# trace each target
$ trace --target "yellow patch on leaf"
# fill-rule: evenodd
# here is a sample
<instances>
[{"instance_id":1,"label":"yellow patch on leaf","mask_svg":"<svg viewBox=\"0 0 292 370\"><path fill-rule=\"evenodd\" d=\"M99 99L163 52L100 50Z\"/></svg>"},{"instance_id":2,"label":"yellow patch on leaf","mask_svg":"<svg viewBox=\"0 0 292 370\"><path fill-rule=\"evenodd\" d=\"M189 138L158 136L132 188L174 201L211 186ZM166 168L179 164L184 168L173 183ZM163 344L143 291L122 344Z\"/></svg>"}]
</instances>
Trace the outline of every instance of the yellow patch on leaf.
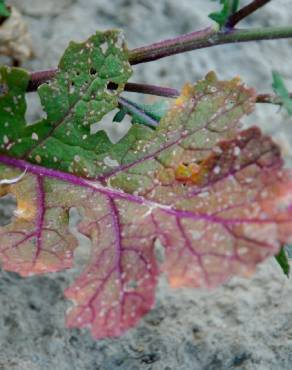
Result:
<instances>
[{"instance_id":1,"label":"yellow patch on leaf","mask_svg":"<svg viewBox=\"0 0 292 370\"><path fill-rule=\"evenodd\" d=\"M16 217L26 221L32 221L35 219L36 215L36 209L34 205L30 202L25 200L20 199L17 204L17 208L14 212L14 214Z\"/></svg>"},{"instance_id":2,"label":"yellow patch on leaf","mask_svg":"<svg viewBox=\"0 0 292 370\"><path fill-rule=\"evenodd\" d=\"M191 163L189 164L180 163L178 167L175 170L175 177L177 181L180 181L191 184L199 184L204 176L207 170L207 168L204 163L203 161L202 164Z\"/></svg>"}]
</instances>

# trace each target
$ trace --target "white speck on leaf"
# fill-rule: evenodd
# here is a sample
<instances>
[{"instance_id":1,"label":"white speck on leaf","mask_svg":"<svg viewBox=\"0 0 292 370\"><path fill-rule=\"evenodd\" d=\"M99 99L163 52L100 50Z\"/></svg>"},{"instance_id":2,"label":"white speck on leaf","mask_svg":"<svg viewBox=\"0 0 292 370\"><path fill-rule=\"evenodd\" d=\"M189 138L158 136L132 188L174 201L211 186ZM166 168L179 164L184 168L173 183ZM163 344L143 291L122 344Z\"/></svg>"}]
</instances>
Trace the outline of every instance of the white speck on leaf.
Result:
<instances>
[{"instance_id":1,"label":"white speck on leaf","mask_svg":"<svg viewBox=\"0 0 292 370\"><path fill-rule=\"evenodd\" d=\"M39 139L37 134L35 133L33 133L32 136L32 140L36 140L37 141Z\"/></svg>"},{"instance_id":2,"label":"white speck on leaf","mask_svg":"<svg viewBox=\"0 0 292 370\"><path fill-rule=\"evenodd\" d=\"M106 165L110 167L117 167L119 166L119 162L117 160L113 159L108 156L103 159L105 160L103 160Z\"/></svg>"}]
</instances>

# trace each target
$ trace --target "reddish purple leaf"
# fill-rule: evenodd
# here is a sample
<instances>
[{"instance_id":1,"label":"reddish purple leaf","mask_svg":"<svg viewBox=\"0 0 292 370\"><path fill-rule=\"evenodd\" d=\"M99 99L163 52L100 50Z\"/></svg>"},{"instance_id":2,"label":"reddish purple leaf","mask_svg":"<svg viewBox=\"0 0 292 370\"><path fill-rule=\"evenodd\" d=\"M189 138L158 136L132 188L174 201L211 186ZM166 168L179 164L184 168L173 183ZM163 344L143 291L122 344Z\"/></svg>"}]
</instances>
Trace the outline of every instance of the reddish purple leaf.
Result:
<instances>
[{"instance_id":1,"label":"reddish purple leaf","mask_svg":"<svg viewBox=\"0 0 292 370\"><path fill-rule=\"evenodd\" d=\"M283 169L279 148L256 128L238 132L238 119L253 108L254 92L243 87L237 79L222 83L210 75L195 86L186 88L154 133L145 128L145 137L141 135L141 129L134 126L125 139L127 148L117 166L109 168L117 158L118 148L114 145L109 164L95 182L67 173L34 165L28 162L0 155L0 195L11 193L17 198L17 209L12 223L1 228L0 258L5 269L25 275L61 270L72 266L72 255L77 243L69 229L68 211L75 206L83 217L78 227L79 231L91 240L91 257L86 268L65 294L75 305L67 315L68 327L89 327L95 338L117 336L136 324L153 306L158 275L162 272L167 274L170 284L175 287L214 287L225 282L233 275L249 275L260 261L276 253L283 242L292 242L292 172ZM160 266L156 261L154 246L158 239L165 248L165 260ZM27 174L14 184L9 184L9 179L15 178L25 169Z\"/></svg>"}]
</instances>

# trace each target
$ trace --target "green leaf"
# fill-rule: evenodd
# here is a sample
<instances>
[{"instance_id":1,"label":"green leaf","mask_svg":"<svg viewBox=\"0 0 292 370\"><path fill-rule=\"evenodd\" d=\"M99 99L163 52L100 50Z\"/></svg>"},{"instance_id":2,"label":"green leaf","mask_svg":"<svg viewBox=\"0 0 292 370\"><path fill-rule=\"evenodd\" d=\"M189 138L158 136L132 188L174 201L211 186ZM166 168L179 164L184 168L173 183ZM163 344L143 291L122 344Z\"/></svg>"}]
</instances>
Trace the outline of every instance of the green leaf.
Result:
<instances>
[{"instance_id":1,"label":"green leaf","mask_svg":"<svg viewBox=\"0 0 292 370\"><path fill-rule=\"evenodd\" d=\"M290 269L289 261L287 253L285 249L285 247L282 247L278 254L275 256L276 260L280 266L283 271L284 274L289 277Z\"/></svg>"},{"instance_id":2,"label":"green leaf","mask_svg":"<svg viewBox=\"0 0 292 370\"><path fill-rule=\"evenodd\" d=\"M288 89L287 89L283 80L279 72L275 71L273 71L273 86L272 84L273 89L276 94L280 99L284 108L286 109L289 115L292 115L292 100L289 95Z\"/></svg>"},{"instance_id":3,"label":"green leaf","mask_svg":"<svg viewBox=\"0 0 292 370\"><path fill-rule=\"evenodd\" d=\"M225 26L227 22L229 17L237 11L239 6L240 0L211 0L214 1L219 1L222 6L220 11L209 14L209 18L210 18L220 25L220 29L221 28Z\"/></svg>"},{"instance_id":4,"label":"green leaf","mask_svg":"<svg viewBox=\"0 0 292 370\"><path fill-rule=\"evenodd\" d=\"M11 13L9 9L6 5L4 0L0 0L0 17L7 18L11 15Z\"/></svg>"},{"instance_id":5,"label":"green leaf","mask_svg":"<svg viewBox=\"0 0 292 370\"><path fill-rule=\"evenodd\" d=\"M115 30L104 32L98 32L83 43L71 42L64 54L58 66L58 72L53 80L37 89L46 115L41 121L29 126L25 123L24 115L26 107L25 102L25 91L29 78L28 74L24 70L1 66L0 71L0 82L2 94L0 101L0 114L1 118L0 133L0 152L7 153L11 156L26 159L31 162L89 177L95 176L97 169L101 167L99 159L102 154L107 152L112 144L103 130L91 136L91 125L98 122L109 112L118 106L118 97L131 74L131 69L128 59L127 50L121 32ZM116 90L107 89L109 82L118 85Z\"/></svg>"},{"instance_id":6,"label":"green leaf","mask_svg":"<svg viewBox=\"0 0 292 370\"><path fill-rule=\"evenodd\" d=\"M113 119L113 122L117 122L118 123L122 122L125 117L127 113L127 110L124 108L120 108L120 109L116 114Z\"/></svg>"}]
</instances>

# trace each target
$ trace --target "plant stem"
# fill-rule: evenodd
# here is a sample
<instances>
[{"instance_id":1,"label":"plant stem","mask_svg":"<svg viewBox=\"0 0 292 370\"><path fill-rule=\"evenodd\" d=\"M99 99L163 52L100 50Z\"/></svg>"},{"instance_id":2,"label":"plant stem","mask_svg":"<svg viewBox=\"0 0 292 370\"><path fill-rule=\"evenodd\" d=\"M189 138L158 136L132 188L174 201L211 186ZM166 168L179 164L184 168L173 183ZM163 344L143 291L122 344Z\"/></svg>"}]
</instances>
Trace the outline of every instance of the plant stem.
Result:
<instances>
[{"instance_id":1,"label":"plant stem","mask_svg":"<svg viewBox=\"0 0 292 370\"><path fill-rule=\"evenodd\" d=\"M235 25L239 23L239 22L253 13L257 10L265 5L271 1L272 0L254 0L249 4L238 11L232 15L230 17L228 21L225 25L227 29L231 29L235 27Z\"/></svg>"},{"instance_id":2,"label":"plant stem","mask_svg":"<svg viewBox=\"0 0 292 370\"><path fill-rule=\"evenodd\" d=\"M213 28L209 27L200 31L187 34L171 39L163 41L129 51L129 60L132 65L151 61L192 50L209 47L222 44L261 40L269 40L283 38L288 38L292 37L292 26L288 27L275 27L248 29L233 30L229 32L216 32ZM179 94L179 90L152 85L128 83L125 87L126 91L148 94L167 97L177 97ZM31 73L31 79L27 91L35 91L41 85L55 76L57 69L41 71ZM262 94L257 97L257 102L264 103L281 104L280 100L277 96L269 94ZM129 101L121 99L120 104L125 106L130 104L128 108L137 109L137 107L131 105ZM259 6L259 0L254 2ZM136 113L141 115L141 112Z\"/></svg>"},{"instance_id":3,"label":"plant stem","mask_svg":"<svg viewBox=\"0 0 292 370\"><path fill-rule=\"evenodd\" d=\"M180 95L180 91L173 88L147 84L135 83L127 83L124 88L124 91L131 92L146 94L169 98L175 98ZM57 69L51 69L53 70L48 70L36 72L31 73L31 79L27 91L31 92L36 90L38 86L52 78L53 78L57 71ZM256 102L259 103L267 103L272 104L281 105L281 99L277 96L273 94L258 94ZM131 102L123 98L119 99L124 99L119 102L121 106L126 106L126 104L131 104ZM114 89L116 87L109 85L110 88ZM135 105L132 105L131 108L135 109ZM290 93L290 97L292 98L292 93Z\"/></svg>"},{"instance_id":4,"label":"plant stem","mask_svg":"<svg viewBox=\"0 0 292 370\"><path fill-rule=\"evenodd\" d=\"M129 100L122 97L119 97L118 102L119 102L119 106L125 109L127 113L133 116L134 115L138 116L143 122L143 124L144 124L153 128L157 127L159 123L151 117L145 112L137 104L133 103Z\"/></svg>"},{"instance_id":5,"label":"plant stem","mask_svg":"<svg viewBox=\"0 0 292 370\"><path fill-rule=\"evenodd\" d=\"M256 102L259 103L265 103L269 104L282 105L283 103L281 98L276 95L272 94L261 94L257 95L257 99ZM292 100L292 93L289 93L289 96Z\"/></svg>"},{"instance_id":6,"label":"plant stem","mask_svg":"<svg viewBox=\"0 0 292 370\"><path fill-rule=\"evenodd\" d=\"M129 51L129 62L133 65L152 61L169 56L193 50L224 44L253 41L268 40L286 38L292 38L292 26L288 26L286 27L272 27L248 29L239 29L228 32L219 32L210 27L194 32L156 43L143 47L134 49ZM35 91L38 86L53 77L58 69L46 70L48 71L33 72L31 75L31 81L28 88L28 91Z\"/></svg>"},{"instance_id":7,"label":"plant stem","mask_svg":"<svg viewBox=\"0 0 292 370\"><path fill-rule=\"evenodd\" d=\"M235 43L251 41L272 40L272 39L291 38L292 36L292 26L288 26L284 27L273 27L244 29L238 29L227 32L219 32L210 27L203 30L184 35L171 39L156 43L129 51L129 60L132 65L157 60L169 56L193 50L210 47L223 44Z\"/></svg>"},{"instance_id":8,"label":"plant stem","mask_svg":"<svg viewBox=\"0 0 292 370\"><path fill-rule=\"evenodd\" d=\"M134 65L155 60L180 53L205 47L206 41L207 40L218 33L213 27L207 27L205 29L186 34L170 39L165 40L158 42L142 47L137 48L129 51L129 58L130 64Z\"/></svg>"},{"instance_id":9,"label":"plant stem","mask_svg":"<svg viewBox=\"0 0 292 370\"><path fill-rule=\"evenodd\" d=\"M161 87L161 86L141 84L132 83L130 84L126 84L125 91L132 92L147 94L164 97L169 98L177 98L180 94L179 90L167 87ZM257 95L256 99L256 103L264 103L269 104L282 105L281 98L274 94L265 93ZM292 98L292 92L288 95ZM128 85L131 85L129 89Z\"/></svg>"},{"instance_id":10,"label":"plant stem","mask_svg":"<svg viewBox=\"0 0 292 370\"><path fill-rule=\"evenodd\" d=\"M157 86L157 85L142 84L138 83L127 83L125 86L124 90L128 92L134 92L164 97L171 98L178 97L180 94L179 90L173 88Z\"/></svg>"},{"instance_id":11,"label":"plant stem","mask_svg":"<svg viewBox=\"0 0 292 370\"><path fill-rule=\"evenodd\" d=\"M28 86L27 91L30 92L36 91L39 86L48 81L54 77L58 70L59 69L49 69L51 70L46 70L34 72L33 71L30 75L30 80Z\"/></svg>"}]
</instances>

